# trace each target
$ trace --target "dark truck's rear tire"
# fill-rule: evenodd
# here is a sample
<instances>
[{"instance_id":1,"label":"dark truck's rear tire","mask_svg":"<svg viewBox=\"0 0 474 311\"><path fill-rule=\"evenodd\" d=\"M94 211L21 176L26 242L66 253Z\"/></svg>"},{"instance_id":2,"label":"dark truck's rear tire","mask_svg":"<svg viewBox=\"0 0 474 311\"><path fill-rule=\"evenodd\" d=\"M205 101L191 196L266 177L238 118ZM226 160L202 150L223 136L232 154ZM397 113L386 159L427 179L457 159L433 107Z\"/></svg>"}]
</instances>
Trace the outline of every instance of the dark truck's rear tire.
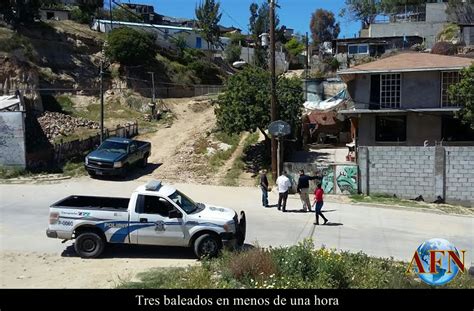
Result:
<instances>
[{"instance_id":1,"label":"dark truck's rear tire","mask_svg":"<svg viewBox=\"0 0 474 311\"><path fill-rule=\"evenodd\" d=\"M97 234L93 232L85 232L81 233L76 237L74 245L76 253L83 258L95 258L101 255L105 247L105 242L102 237Z\"/></svg>"},{"instance_id":2,"label":"dark truck's rear tire","mask_svg":"<svg viewBox=\"0 0 474 311\"><path fill-rule=\"evenodd\" d=\"M222 247L221 239L217 235L209 234L203 234L196 239L193 246L195 255L200 259L206 257L216 257L219 253Z\"/></svg>"},{"instance_id":3,"label":"dark truck's rear tire","mask_svg":"<svg viewBox=\"0 0 474 311\"><path fill-rule=\"evenodd\" d=\"M142 168L146 168L146 167L148 164L148 155L145 155L142 159L140 164Z\"/></svg>"}]
</instances>

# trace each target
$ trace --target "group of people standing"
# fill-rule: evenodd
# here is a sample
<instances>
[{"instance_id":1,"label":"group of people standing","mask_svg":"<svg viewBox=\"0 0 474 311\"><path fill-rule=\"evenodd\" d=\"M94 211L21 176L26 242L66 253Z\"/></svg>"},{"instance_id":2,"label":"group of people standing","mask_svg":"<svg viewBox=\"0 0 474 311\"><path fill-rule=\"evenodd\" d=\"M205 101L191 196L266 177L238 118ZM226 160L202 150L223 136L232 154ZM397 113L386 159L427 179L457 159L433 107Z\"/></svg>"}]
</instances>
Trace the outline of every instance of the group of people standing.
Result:
<instances>
[{"instance_id":1,"label":"group of people standing","mask_svg":"<svg viewBox=\"0 0 474 311\"><path fill-rule=\"evenodd\" d=\"M320 176L309 176L304 173L304 170L300 170L297 188L302 203L304 212L311 211L311 204L309 196L309 181L312 180L319 179L314 195L314 202L316 219L313 225L319 225L319 215L323 218L325 225L328 221L321 211L324 203L323 198L324 192L322 188ZM278 210L282 210L282 212L286 212L286 205L290 187L291 188L292 184L285 171L282 171L279 177L277 178L276 183L279 195L278 202ZM262 191L262 205L265 207L269 207L268 202L268 192L271 191L268 180L266 170L260 170L260 187Z\"/></svg>"}]
</instances>

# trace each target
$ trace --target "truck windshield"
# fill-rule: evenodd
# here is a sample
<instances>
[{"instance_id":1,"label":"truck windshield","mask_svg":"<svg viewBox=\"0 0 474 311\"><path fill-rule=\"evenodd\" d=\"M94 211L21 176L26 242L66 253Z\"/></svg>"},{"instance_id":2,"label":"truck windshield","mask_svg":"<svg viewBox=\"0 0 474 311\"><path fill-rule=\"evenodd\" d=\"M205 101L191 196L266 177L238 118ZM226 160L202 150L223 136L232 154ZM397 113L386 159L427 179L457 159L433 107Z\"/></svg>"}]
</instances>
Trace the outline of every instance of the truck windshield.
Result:
<instances>
[{"instance_id":1,"label":"truck windshield","mask_svg":"<svg viewBox=\"0 0 474 311\"><path fill-rule=\"evenodd\" d=\"M172 194L169 198L179 206L188 214L195 212L198 208L197 204L185 195L177 190Z\"/></svg>"},{"instance_id":2,"label":"truck windshield","mask_svg":"<svg viewBox=\"0 0 474 311\"><path fill-rule=\"evenodd\" d=\"M104 143L99 146L98 150L103 150L108 152L119 153L127 153L127 147L128 147L126 143L115 142L109 141L105 141Z\"/></svg>"}]
</instances>

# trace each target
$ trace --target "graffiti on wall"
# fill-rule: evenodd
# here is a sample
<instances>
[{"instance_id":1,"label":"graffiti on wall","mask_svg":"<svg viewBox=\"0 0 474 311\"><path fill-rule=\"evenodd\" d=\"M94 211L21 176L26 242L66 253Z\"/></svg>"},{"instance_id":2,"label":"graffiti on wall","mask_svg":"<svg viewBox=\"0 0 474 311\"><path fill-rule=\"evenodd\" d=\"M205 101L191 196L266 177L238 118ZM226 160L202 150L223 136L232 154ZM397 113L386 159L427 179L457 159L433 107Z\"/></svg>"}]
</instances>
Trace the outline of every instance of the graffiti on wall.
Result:
<instances>
[{"instance_id":1,"label":"graffiti on wall","mask_svg":"<svg viewBox=\"0 0 474 311\"><path fill-rule=\"evenodd\" d=\"M357 194L358 190L358 184L357 180L358 170L357 166L350 166L346 165L344 166L340 165L336 167L335 171L336 173L336 183L337 185L336 189L336 193L341 194Z\"/></svg>"},{"instance_id":2,"label":"graffiti on wall","mask_svg":"<svg viewBox=\"0 0 474 311\"><path fill-rule=\"evenodd\" d=\"M333 168L329 166L324 166L326 167L318 167L316 171L317 175L322 177L321 183L324 193L333 193L334 189L334 175Z\"/></svg>"}]
</instances>

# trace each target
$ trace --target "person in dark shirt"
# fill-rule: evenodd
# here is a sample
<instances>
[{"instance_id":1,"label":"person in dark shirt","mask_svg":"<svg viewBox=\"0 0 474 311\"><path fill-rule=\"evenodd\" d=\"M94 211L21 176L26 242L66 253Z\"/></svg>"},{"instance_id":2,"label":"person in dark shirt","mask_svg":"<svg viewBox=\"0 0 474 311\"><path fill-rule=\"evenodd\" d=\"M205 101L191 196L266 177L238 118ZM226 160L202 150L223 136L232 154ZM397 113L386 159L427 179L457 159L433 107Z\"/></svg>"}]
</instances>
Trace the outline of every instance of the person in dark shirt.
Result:
<instances>
[{"instance_id":1,"label":"person in dark shirt","mask_svg":"<svg viewBox=\"0 0 474 311\"><path fill-rule=\"evenodd\" d=\"M304 170L300 170L299 172L299 176L297 188L297 192L300 194L300 198L303 205L303 210L306 211L311 211L311 205L309 197L309 181L312 180L320 178L319 176L311 176L305 175Z\"/></svg>"},{"instance_id":2,"label":"person in dark shirt","mask_svg":"<svg viewBox=\"0 0 474 311\"><path fill-rule=\"evenodd\" d=\"M262 191L262 204L264 207L268 207L268 197L269 185L268 180L266 175L267 173L267 171L263 169L263 170L260 171L260 187Z\"/></svg>"}]
</instances>

